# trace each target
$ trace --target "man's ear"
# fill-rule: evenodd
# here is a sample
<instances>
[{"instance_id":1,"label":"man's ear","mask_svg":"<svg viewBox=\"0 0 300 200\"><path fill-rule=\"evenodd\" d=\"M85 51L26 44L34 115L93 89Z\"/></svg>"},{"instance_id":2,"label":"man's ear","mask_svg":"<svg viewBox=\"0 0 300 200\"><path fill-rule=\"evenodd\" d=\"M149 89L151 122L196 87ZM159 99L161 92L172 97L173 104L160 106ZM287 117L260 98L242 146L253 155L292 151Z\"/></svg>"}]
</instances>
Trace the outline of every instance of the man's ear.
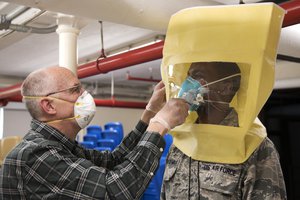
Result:
<instances>
[{"instance_id":1,"label":"man's ear","mask_svg":"<svg viewBox=\"0 0 300 200\"><path fill-rule=\"evenodd\" d=\"M41 109L46 113L50 115L56 114L56 108L54 104L53 104L51 99L47 98L42 98L40 102Z\"/></svg>"}]
</instances>

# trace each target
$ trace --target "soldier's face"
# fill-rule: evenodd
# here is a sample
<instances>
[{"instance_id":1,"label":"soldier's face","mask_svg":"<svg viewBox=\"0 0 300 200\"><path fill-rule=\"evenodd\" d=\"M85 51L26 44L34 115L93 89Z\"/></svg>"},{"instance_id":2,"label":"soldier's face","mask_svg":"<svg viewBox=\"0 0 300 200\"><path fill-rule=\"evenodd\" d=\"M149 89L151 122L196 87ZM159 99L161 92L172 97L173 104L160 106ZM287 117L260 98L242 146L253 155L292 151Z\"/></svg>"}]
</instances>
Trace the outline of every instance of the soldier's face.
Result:
<instances>
[{"instance_id":1,"label":"soldier's face","mask_svg":"<svg viewBox=\"0 0 300 200\"><path fill-rule=\"evenodd\" d=\"M188 75L192 77L194 79L198 81L199 81L199 83L205 87L208 87L209 89L209 93L206 94L208 95L204 95L204 99L207 100L209 99L207 98L219 100L221 99L217 96L219 96L217 91L220 91L221 89L222 83L220 82L218 82L208 86L205 86L206 84L210 83L219 79L218 74L218 72L215 67L215 64L211 62L205 62L201 63L193 63L190 68L188 72Z\"/></svg>"}]
</instances>

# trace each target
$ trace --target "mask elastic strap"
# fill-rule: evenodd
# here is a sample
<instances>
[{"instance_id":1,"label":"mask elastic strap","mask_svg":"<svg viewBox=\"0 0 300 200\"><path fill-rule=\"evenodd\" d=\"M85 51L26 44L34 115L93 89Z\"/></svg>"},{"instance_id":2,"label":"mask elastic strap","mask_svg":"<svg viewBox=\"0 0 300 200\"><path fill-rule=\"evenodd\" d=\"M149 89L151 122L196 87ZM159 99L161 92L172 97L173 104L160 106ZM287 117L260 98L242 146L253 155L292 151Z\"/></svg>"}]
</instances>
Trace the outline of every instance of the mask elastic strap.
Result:
<instances>
[{"instance_id":1,"label":"mask elastic strap","mask_svg":"<svg viewBox=\"0 0 300 200\"><path fill-rule=\"evenodd\" d=\"M238 74L234 74L223 78L212 82L208 83L202 86L204 87L209 85L214 84L218 82L220 82L231 78L237 76L241 75L239 72Z\"/></svg>"},{"instance_id":2,"label":"mask elastic strap","mask_svg":"<svg viewBox=\"0 0 300 200\"><path fill-rule=\"evenodd\" d=\"M78 115L73 117L61 119L50 121L45 121L45 123L49 123L50 124L59 122L67 120L72 120L78 118L80 118L80 115Z\"/></svg>"},{"instance_id":3,"label":"mask elastic strap","mask_svg":"<svg viewBox=\"0 0 300 200\"><path fill-rule=\"evenodd\" d=\"M57 99L63 101L70 103L74 103L66 100L65 100L54 97L46 96L23 96L24 99L35 99L42 98L44 97ZM80 118L80 115L78 115L73 117L56 120L50 121L43 121L46 123L50 123L48 124L55 123L67 120L72 120L78 118ZM78 105L77 103L76 105Z\"/></svg>"},{"instance_id":4,"label":"mask elastic strap","mask_svg":"<svg viewBox=\"0 0 300 200\"><path fill-rule=\"evenodd\" d=\"M54 97L50 96L23 96L23 99L32 99L47 98L52 98L66 102L74 104L74 102L69 101Z\"/></svg>"},{"instance_id":5,"label":"mask elastic strap","mask_svg":"<svg viewBox=\"0 0 300 200\"><path fill-rule=\"evenodd\" d=\"M219 101L205 100L203 101L205 102L214 103L225 104L229 104L231 103Z\"/></svg>"}]
</instances>

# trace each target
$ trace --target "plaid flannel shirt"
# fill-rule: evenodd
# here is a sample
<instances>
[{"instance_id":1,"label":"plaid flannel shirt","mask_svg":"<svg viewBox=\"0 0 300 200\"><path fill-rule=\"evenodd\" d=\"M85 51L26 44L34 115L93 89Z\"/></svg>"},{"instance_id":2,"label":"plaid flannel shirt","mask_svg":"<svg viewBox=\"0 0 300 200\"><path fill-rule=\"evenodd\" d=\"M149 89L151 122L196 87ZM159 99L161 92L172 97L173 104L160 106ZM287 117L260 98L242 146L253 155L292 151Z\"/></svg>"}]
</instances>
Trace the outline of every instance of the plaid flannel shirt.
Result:
<instances>
[{"instance_id":1,"label":"plaid flannel shirt","mask_svg":"<svg viewBox=\"0 0 300 200\"><path fill-rule=\"evenodd\" d=\"M102 152L94 150L88 150L81 147L77 143L70 140L57 130L37 120L33 120L31 124L31 129L20 144L9 153L0 172L0 199L65 199L78 199L82 200L87 199L139 199L145 190L156 170L165 144L164 139L157 133L145 132L147 125L141 121L136 126L113 152Z\"/></svg>"}]
</instances>

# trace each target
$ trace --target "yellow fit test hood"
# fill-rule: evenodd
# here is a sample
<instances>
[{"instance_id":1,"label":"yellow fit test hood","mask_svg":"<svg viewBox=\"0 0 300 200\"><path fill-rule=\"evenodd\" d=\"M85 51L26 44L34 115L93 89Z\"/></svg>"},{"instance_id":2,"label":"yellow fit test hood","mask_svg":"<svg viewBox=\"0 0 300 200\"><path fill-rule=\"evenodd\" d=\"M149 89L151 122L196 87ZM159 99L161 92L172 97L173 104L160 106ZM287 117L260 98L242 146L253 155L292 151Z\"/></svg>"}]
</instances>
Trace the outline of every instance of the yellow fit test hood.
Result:
<instances>
[{"instance_id":1,"label":"yellow fit test hood","mask_svg":"<svg viewBox=\"0 0 300 200\"><path fill-rule=\"evenodd\" d=\"M164 46L161 70L163 80L166 86L167 99L177 96L172 90L172 84L180 85L186 78L188 69L193 62L236 62L241 70L241 81L240 88L230 105L238 112L239 127L235 127L206 124L194 124L195 113L191 112L184 124L175 128L171 132L174 139L174 145L187 155L197 160L222 163L242 163L252 154L266 136L266 130L256 117L268 98L273 88L274 80L274 71L278 42L284 14L284 10L273 3L263 3L259 4L248 4L229 6L196 7L182 10L172 16L169 23Z\"/></svg>"}]
</instances>

